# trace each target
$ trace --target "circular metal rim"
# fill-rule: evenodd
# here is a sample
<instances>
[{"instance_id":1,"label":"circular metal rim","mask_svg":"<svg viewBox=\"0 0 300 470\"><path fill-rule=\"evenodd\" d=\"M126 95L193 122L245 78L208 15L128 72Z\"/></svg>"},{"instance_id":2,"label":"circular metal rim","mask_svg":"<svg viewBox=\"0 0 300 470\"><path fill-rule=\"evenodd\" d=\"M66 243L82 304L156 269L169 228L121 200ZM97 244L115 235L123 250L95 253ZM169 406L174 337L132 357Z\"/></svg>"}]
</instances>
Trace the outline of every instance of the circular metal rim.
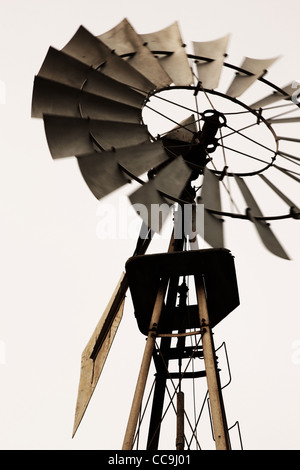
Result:
<instances>
[{"instance_id":1,"label":"circular metal rim","mask_svg":"<svg viewBox=\"0 0 300 470\"><path fill-rule=\"evenodd\" d=\"M203 89L199 90L198 86L193 85L185 86L178 86L174 85L158 89L149 95L149 98L158 94L165 91L170 91L178 89L183 89L195 92L201 91L215 95L225 99L227 99L244 108L248 111L255 116L258 122L263 122L272 134L274 138L276 147L274 150L274 155L272 158L271 162L266 165L261 169L250 172L237 172L235 173L227 172L226 175L231 177L238 176L242 177L249 176L253 176L262 173L273 165L275 161L278 154L279 146L279 139L276 133L270 123L257 111L251 108L247 105L241 101L236 98L230 97L224 93L214 90L207 89ZM210 170L214 173L218 175L222 175L222 170Z\"/></svg>"},{"instance_id":2,"label":"circular metal rim","mask_svg":"<svg viewBox=\"0 0 300 470\"><path fill-rule=\"evenodd\" d=\"M271 124L266 121L262 116L260 112L250 107L236 98L230 97L227 95L216 90L202 89L204 92L217 95L230 100L243 107L253 114L260 121L264 122L264 123L272 133L276 143L276 149L274 152L274 156L271 162L259 171L244 173L237 173L236 176L253 176L261 173L271 167L274 163L279 150L279 139ZM195 92L200 92L199 82L197 85L182 86L174 85L153 90L153 92L148 94L148 99L158 93L172 89L185 89L192 90ZM273 92L278 92L282 95L282 99L290 99L290 95L281 88L264 78L264 74L256 79L273 89ZM250 220L246 210L246 214L239 214L228 212L218 211L208 208L207 211L215 215L226 217ZM260 220L264 222L271 220L279 220L291 218L296 218L291 207L289 213L276 216L255 217L256 220ZM240 67L224 62L223 66L234 70L237 72L245 74L250 76L254 74ZM213 59L207 58L191 54L187 54L187 58L195 60L203 60L209 62ZM156 55L167 55L170 53L166 51L155 51ZM221 174L221 171L211 170L216 174ZM300 103L294 105L300 108ZM234 174L227 173L231 176Z\"/></svg>"}]
</instances>

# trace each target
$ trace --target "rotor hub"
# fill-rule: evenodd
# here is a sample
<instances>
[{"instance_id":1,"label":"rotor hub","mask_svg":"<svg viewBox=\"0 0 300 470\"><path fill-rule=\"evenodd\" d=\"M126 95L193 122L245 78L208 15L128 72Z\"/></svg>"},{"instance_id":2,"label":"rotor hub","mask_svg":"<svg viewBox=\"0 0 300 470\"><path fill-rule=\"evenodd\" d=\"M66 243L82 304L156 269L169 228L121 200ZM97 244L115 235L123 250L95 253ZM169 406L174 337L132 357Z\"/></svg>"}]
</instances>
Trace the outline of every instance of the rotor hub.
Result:
<instances>
[{"instance_id":1,"label":"rotor hub","mask_svg":"<svg viewBox=\"0 0 300 470\"><path fill-rule=\"evenodd\" d=\"M201 175L206 164L217 176L222 177L225 167L230 168L226 176L252 176L263 172L274 164L278 151L278 138L271 124L255 109L251 108L241 101L214 90L207 90L197 94L197 106L195 102L195 86L179 87L174 86L155 92L143 110L143 119L154 139L162 139L170 158L180 155ZM209 100L211 107L207 109L203 108ZM188 111L194 113L187 119ZM213 106L211 100L211 93L213 97ZM174 127L170 132L172 122Z\"/></svg>"}]
</instances>

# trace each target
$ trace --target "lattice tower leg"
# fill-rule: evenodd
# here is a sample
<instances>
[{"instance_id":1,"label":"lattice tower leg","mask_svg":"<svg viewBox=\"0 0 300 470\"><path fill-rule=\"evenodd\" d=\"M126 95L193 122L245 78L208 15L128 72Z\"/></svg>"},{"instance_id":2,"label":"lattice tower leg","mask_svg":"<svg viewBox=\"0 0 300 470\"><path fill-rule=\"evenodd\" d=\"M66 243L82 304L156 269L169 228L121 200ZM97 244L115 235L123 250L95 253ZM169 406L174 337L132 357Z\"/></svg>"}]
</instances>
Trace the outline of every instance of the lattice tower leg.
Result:
<instances>
[{"instance_id":1,"label":"lattice tower leg","mask_svg":"<svg viewBox=\"0 0 300 470\"><path fill-rule=\"evenodd\" d=\"M205 366L208 390L210 402L216 450L229 450L231 448L225 411L217 365L216 356L210 323L206 300L205 289L204 283L202 277L195 277L198 306L199 310L200 326L202 337L202 343Z\"/></svg>"}]
</instances>

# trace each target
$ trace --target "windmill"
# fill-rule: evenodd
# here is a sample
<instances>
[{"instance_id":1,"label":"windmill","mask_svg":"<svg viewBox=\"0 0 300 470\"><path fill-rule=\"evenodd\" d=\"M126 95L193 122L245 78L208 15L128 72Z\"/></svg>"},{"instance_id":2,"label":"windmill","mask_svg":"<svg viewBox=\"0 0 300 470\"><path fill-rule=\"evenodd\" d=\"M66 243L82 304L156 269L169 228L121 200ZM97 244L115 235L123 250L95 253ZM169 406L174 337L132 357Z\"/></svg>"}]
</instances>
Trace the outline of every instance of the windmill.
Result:
<instances>
[{"instance_id":1,"label":"windmill","mask_svg":"<svg viewBox=\"0 0 300 470\"><path fill-rule=\"evenodd\" d=\"M32 116L43 119L50 152L54 159L75 156L84 179L95 198L101 199L132 180L140 185L128 198L143 221L135 250L129 260L108 305L82 355L81 372L74 427L76 432L96 386L122 317L126 291L130 290L138 328L147 339L122 449L132 449L136 442L137 431L150 363L155 363L156 375L146 449L158 449L167 381L172 382L177 400L176 447L179 451L189 446L184 432L185 410L182 384L186 380L206 377L215 445L217 449L231 449L230 439L212 329L240 304L233 255L224 245L225 220L233 218L252 224L262 242L271 253L284 259L290 259L270 226L271 220L300 219L300 211L287 193L292 184L299 183L297 148L300 139L277 131L285 123L291 128L300 121L297 89L294 82L281 88L266 79L267 69L277 60L245 58L239 67L226 61L229 35L213 41L193 43L193 54L188 53L177 22L158 32L139 35L125 18L121 23L106 33L95 36L82 26L61 51L51 47L33 83ZM173 210L174 225L167 253L145 254L154 234L160 230ZM204 370L189 371L183 366L195 358L204 360ZM211 248L199 249L197 242L200 234ZM155 129L151 130L147 122L149 115L155 116ZM192 289L189 280L193 281L195 301L192 305L188 299ZM225 91L220 90L221 76L229 81ZM285 180L284 187L278 187L275 179L279 175ZM252 92L256 87L261 95L252 100ZM193 346L187 346L187 337L193 337ZM196 427L192 432L192 438L196 440ZM257 186L263 196L256 196ZM177 372L171 367L176 362Z\"/></svg>"}]
</instances>

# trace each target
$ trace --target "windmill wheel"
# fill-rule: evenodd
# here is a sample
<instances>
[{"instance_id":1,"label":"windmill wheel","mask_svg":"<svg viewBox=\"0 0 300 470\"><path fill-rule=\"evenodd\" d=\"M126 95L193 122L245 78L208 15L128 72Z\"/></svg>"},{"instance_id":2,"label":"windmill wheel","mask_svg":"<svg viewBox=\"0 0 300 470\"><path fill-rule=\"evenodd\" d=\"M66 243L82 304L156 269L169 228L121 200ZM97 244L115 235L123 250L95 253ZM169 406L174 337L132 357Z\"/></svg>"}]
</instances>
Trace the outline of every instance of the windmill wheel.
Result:
<instances>
[{"instance_id":1,"label":"windmill wheel","mask_svg":"<svg viewBox=\"0 0 300 470\"><path fill-rule=\"evenodd\" d=\"M292 186L299 183L299 157L295 155L300 139L284 133L283 125L288 123L291 130L300 122L299 106L294 82L282 89L265 79L266 71L277 58L263 60L246 57L240 67L225 62L229 36L208 42L193 42L193 54L187 53L177 22L160 32L138 35L126 19L113 29L99 36L95 36L81 26L62 51L50 48L39 72L35 78L32 105L32 116L43 118L48 145L53 158L76 156L83 177L93 194L100 199L132 180L139 182L141 186L130 195L130 200L147 225L154 231L161 229L156 217L151 216L151 208L160 207L164 222L173 203L204 205L204 238L211 247L220 248L224 246L224 219L231 218L245 219L253 223L265 247L280 258L289 258L270 227L270 222L277 219L300 218L300 211L286 193ZM225 92L220 90L221 76L230 83ZM255 87L267 97L252 100ZM277 187L276 178L280 175L282 187Z\"/></svg>"}]
</instances>

